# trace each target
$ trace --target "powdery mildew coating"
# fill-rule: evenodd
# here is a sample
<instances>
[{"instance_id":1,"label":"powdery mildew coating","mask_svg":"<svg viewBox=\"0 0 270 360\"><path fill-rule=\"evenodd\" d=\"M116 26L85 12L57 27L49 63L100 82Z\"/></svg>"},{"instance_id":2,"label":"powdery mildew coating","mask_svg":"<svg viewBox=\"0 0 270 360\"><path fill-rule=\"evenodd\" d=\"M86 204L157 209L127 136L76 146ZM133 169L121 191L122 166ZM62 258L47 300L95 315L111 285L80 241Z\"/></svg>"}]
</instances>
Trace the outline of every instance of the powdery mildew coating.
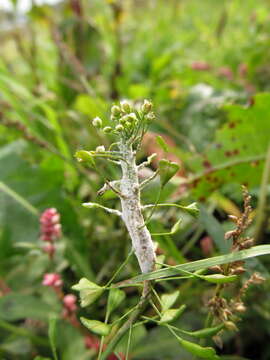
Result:
<instances>
[{"instance_id":1,"label":"powdery mildew coating","mask_svg":"<svg viewBox=\"0 0 270 360\"><path fill-rule=\"evenodd\" d=\"M149 231L144 223L144 220L141 209L140 192L138 174L138 168L136 164L136 155L132 148L132 146L122 141L119 146L124 160L121 161L122 177L120 184L122 212L122 218L126 226L132 241L132 244L142 272L145 273L152 271L154 269L155 257L154 245Z\"/></svg>"}]
</instances>

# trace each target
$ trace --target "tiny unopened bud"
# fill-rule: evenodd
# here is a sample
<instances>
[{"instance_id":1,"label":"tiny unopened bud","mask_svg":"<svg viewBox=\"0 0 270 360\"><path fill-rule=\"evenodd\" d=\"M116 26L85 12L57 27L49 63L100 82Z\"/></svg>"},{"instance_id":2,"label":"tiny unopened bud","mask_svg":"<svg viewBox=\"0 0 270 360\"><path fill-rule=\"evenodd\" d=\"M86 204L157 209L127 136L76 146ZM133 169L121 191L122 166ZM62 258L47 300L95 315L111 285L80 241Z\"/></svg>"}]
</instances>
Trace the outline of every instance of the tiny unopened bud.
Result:
<instances>
[{"instance_id":1,"label":"tiny unopened bud","mask_svg":"<svg viewBox=\"0 0 270 360\"><path fill-rule=\"evenodd\" d=\"M121 113L121 110L119 106L115 105L113 105L111 109L111 113L114 117L118 117Z\"/></svg>"},{"instance_id":2,"label":"tiny unopened bud","mask_svg":"<svg viewBox=\"0 0 270 360\"><path fill-rule=\"evenodd\" d=\"M256 273L253 274L251 278L252 282L252 283L256 284L260 284L265 281L265 278L260 275L260 274L256 272Z\"/></svg>"},{"instance_id":3,"label":"tiny unopened bud","mask_svg":"<svg viewBox=\"0 0 270 360\"><path fill-rule=\"evenodd\" d=\"M246 270L242 267L238 267L234 269L232 269L232 274L236 275L240 275L244 273Z\"/></svg>"},{"instance_id":4,"label":"tiny unopened bud","mask_svg":"<svg viewBox=\"0 0 270 360\"><path fill-rule=\"evenodd\" d=\"M227 231L225 234L225 240L227 240L234 236L235 234L235 230L231 230L233 231Z\"/></svg>"},{"instance_id":5,"label":"tiny unopened bud","mask_svg":"<svg viewBox=\"0 0 270 360\"><path fill-rule=\"evenodd\" d=\"M152 109L153 105L150 101L146 100L144 100L144 102L142 106L142 111L144 114L148 114Z\"/></svg>"},{"instance_id":6,"label":"tiny unopened bud","mask_svg":"<svg viewBox=\"0 0 270 360\"><path fill-rule=\"evenodd\" d=\"M106 133L111 133L112 131L112 127L108 126L107 126L103 128L103 132Z\"/></svg>"},{"instance_id":7,"label":"tiny unopened bud","mask_svg":"<svg viewBox=\"0 0 270 360\"><path fill-rule=\"evenodd\" d=\"M242 313L246 311L246 308L243 303L236 303L234 307L235 311L240 312Z\"/></svg>"},{"instance_id":8,"label":"tiny unopened bud","mask_svg":"<svg viewBox=\"0 0 270 360\"><path fill-rule=\"evenodd\" d=\"M95 117L92 122L93 126L99 128L101 128L102 124L102 122L101 118L97 117Z\"/></svg>"},{"instance_id":9,"label":"tiny unopened bud","mask_svg":"<svg viewBox=\"0 0 270 360\"><path fill-rule=\"evenodd\" d=\"M122 111L126 113L130 113L132 109L131 110L131 106L129 102L125 100L124 100L120 102L120 104Z\"/></svg>"},{"instance_id":10,"label":"tiny unopened bud","mask_svg":"<svg viewBox=\"0 0 270 360\"><path fill-rule=\"evenodd\" d=\"M216 336L212 336L214 337L212 338L215 343L216 344L218 348L222 349L223 347L223 343L222 338L218 335L214 335Z\"/></svg>"},{"instance_id":11,"label":"tiny unopened bud","mask_svg":"<svg viewBox=\"0 0 270 360\"><path fill-rule=\"evenodd\" d=\"M127 116L126 115L122 117L119 119L120 124L125 125L125 124L127 121Z\"/></svg>"},{"instance_id":12,"label":"tiny unopened bud","mask_svg":"<svg viewBox=\"0 0 270 360\"><path fill-rule=\"evenodd\" d=\"M248 249L248 248L252 247L254 242L253 239L250 238L248 239L241 244L241 248L244 249Z\"/></svg>"},{"instance_id":13,"label":"tiny unopened bud","mask_svg":"<svg viewBox=\"0 0 270 360\"><path fill-rule=\"evenodd\" d=\"M137 120L137 117L135 113L131 113L127 115L127 120L131 122L133 122Z\"/></svg>"},{"instance_id":14,"label":"tiny unopened bud","mask_svg":"<svg viewBox=\"0 0 270 360\"><path fill-rule=\"evenodd\" d=\"M234 215L228 215L229 219L233 221L235 223L237 223L238 219L238 217Z\"/></svg>"},{"instance_id":15,"label":"tiny unopened bud","mask_svg":"<svg viewBox=\"0 0 270 360\"><path fill-rule=\"evenodd\" d=\"M210 270L214 272L222 273L222 268L220 266L216 265L215 266L209 267L209 271Z\"/></svg>"},{"instance_id":16,"label":"tiny unopened bud","mask_svg":"<svg viewBox=\"0 0 270 360\"><path fill-rule=\"evenodd\" d=\"M96 152L104 152L105 151L105 147L102 145L97 147L96 148Z\"/></svg>"},{"instance_id":17,"label":"tiny unopened bud","mask_svg":"<svg viewBox=\"0 0 270 360\"><path fill-rule=\"evenodd\" d=\"M115 128L116 131L121 132L124 130L124 129L123 125L119 124L118 124Z\"/></svg>"},{"instance_id":18,"label":"tiny unopened bud","mask_svg":"<svg viewBox=\"0 0 270 360\"><path fill-rule=\"evenodd\" d=\"M150 122L155 120L155 114L152 112L149 113L145 116L146 120Z\"/></svg>"},{"instance_id":19,"label":"tiny unopened bud","mask_svg":"<svg viewBox=\"0 0 270 360\"><path fill-rule=\"evenodd\" d=\"M224 324L227 329L231 331L238 331L238 329L236 325L231 321L226 321Z\"/></svg>"}]
</instances>

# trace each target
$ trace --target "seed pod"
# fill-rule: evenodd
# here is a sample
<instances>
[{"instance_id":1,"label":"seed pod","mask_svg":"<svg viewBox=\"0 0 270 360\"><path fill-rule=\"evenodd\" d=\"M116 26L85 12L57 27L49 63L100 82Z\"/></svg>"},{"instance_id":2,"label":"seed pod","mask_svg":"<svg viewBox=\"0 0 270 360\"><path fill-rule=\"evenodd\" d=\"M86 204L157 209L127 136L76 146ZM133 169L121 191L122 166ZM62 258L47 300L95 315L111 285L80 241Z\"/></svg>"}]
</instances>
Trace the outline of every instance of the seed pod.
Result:
<instances>
[{"instance_id":1,"label":"seed pod","mask_svg":"<svg viewBox=\"0 0 270 360\"><path fill-rule=\"evenodd\" d=\"M224 324L225 328L231 331L238 331L238 329L236 325L231 321L226 321Z\"/></svg>"},{"instance_id":2,"label":"seed pod","mask_svg":"<svg viewBox=\"0 0 270 360\"><path fill-rule=\"evenodd\" d=\"M178 339L182 347L192 354L202 358L205 359L214 359L216 354L214 348L208 347L203 347L195 343L182 339L179 336Z\"/></svg>"}]
</instances>

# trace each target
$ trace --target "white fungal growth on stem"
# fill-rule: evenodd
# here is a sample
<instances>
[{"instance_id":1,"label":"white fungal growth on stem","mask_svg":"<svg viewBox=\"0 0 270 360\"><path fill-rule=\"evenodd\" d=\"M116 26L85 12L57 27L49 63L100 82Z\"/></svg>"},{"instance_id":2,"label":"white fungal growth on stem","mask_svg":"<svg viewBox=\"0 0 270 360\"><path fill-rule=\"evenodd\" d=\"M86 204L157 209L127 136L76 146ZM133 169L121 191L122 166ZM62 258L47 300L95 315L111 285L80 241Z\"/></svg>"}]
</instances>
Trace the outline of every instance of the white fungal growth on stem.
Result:
<instances>
[{"instance_id":1,"label":"white fungal growth on stem","mask_svg":"<svg viewBox=\"0 0 270 360\"><path fill-rule=\"evenodd\" d=\"M121 199L122 211L122 218L126 226L132 241L132 244L142 272L145 273L152 271L154 269L155 259L155 254L153 242L149 231L144 224L144 218L141 210L140 193L140 189L138 177L138 169L136 163L136 156L132 149L132 146L122 141L120 148L124 159L121 163L122 173L122 177L120 185L120 190L122 195Z\"/></svg>"}]
</instances>

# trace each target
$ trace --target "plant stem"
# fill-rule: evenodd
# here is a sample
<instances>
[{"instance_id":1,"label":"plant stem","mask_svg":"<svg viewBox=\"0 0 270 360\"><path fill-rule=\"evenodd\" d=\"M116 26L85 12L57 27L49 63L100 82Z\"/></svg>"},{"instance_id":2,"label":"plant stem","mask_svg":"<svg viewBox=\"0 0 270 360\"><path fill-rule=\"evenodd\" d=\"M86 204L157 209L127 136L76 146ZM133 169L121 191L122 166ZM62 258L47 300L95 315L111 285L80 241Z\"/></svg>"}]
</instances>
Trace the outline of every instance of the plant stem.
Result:
<instances>
[{"instance_id":1,"label":"plant stem","mask_svg":"<svg viewBox=\"0 0 270 360\"><path fill-rule=\"evenodd\" d=\"M139 302L137 306L131 314L127 321L125 322L112 339L101 356L99 360L105 360L112 353L119 342L126 333L135 322L144 310L149 301L149 299L151 291L151 282L149 281L145 281L144 284L142 295Z\"/></svg>"}]
</instances>

